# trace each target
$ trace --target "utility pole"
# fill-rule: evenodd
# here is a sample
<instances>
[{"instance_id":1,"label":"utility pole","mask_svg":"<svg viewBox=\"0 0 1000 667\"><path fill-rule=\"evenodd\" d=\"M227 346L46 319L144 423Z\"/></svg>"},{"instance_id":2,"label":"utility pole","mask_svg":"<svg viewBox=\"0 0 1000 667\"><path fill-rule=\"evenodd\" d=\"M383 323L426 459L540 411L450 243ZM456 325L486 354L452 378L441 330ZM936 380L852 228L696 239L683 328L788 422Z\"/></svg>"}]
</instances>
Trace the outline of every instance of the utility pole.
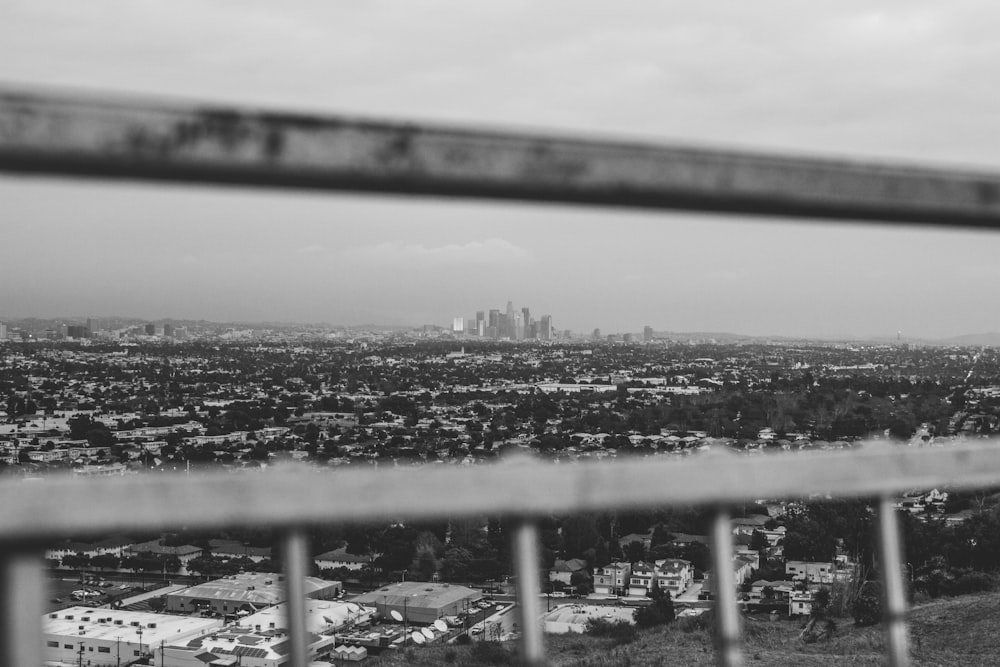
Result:
<instances>
[{"instance_id":1,"label":"utility pole","mask_svg":"<svg viewBox=\"0 0 1000 667\"><path fill-rule=\"evenodd\" d=\"M82 662L84 650L84 642L80 640L79 644L78 655L78 667L82 667Z\"/></svg>"},{"instance_id":2,"label":"utility pole","mask_svg":"<svg viewBox=\"0 0 1000 667\"><path fill-rule=\"evenodd\" d=\"M117 667L120 667L121 663L120 656L120 641L121 637L116 635L116 641Z\"/></svg>"}]
</instances>

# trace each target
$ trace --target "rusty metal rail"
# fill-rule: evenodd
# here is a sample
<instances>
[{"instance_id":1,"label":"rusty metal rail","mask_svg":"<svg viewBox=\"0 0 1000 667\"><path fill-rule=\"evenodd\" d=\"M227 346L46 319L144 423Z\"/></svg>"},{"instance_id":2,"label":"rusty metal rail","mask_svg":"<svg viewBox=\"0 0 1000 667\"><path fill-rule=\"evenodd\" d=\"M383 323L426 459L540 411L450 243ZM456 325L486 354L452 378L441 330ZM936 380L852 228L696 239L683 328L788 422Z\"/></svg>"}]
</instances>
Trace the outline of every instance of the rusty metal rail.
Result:
<instances>
[{"instance_id":1,"label":"rusty metal rail","mask_svg":"<svg viewBox=\"0 0 1000 667\"><path fill-rule=\"evenodd\" d=\"M1000 177L996 175L870 162L859 162L556 137L548 135L452 128L143 100L108 101L84 96L70 97L0 90L0 172L196 183L480 198L767 215L994 227L1000 225Z\"/></svg>"}]
</instances>

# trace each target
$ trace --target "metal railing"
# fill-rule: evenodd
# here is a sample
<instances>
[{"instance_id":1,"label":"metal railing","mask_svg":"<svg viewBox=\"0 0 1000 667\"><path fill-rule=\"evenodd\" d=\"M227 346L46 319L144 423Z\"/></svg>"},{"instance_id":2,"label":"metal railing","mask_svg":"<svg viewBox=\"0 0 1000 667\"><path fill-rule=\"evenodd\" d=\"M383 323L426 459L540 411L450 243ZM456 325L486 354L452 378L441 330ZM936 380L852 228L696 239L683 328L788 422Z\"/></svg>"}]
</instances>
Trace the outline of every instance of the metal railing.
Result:
<instances>
[{"instance_id":1,"label":"metal railing","mask_svg":"<svg viewBox=\"0 0 1000 667\"><path fill-rule=\"evenodd\" d=\"M33 93L0 92L0 174L122 179L530 201L995 228L1000 222L1000 176L957 171L584 140L525 134L443 128L151 102L116 102ZM503 513L520 519L513 545L522 619L521 659L528 665L545 664L538 597L538 534L532 520L546 514L679 503L717 506L713 532L720 664L741 665L739 617L729 561L732 541L727 506L749 499L799 497L818 492L880 498L878 527L891 664L908 665L900 534L890 495L911 488L988 486L1000 481L1000 460L992 443L941 449L909 449L875 443L859 451L749 457L711 455L682 460L621 460L561 467L525 461L464 469L418 468L317 473L308 469L279 470L251 478L222 474L101 480L99 484L68 479L36 484L0 483L0 648L3 665L40 665L44 542L67 535L154 528L271 525L282 527L293 667L306 665L302 578L308 553L303 528L313 524L395 517L411 519Z\"/></svg>"}]
</instances>

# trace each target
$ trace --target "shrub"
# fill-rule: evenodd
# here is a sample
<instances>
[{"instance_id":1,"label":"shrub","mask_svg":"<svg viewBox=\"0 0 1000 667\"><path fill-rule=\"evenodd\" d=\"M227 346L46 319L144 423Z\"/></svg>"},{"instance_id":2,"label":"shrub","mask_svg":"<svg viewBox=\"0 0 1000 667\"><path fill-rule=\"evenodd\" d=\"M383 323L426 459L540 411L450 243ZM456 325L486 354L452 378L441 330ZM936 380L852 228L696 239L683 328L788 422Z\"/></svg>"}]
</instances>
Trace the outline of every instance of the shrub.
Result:
<instances>
[{"instance_id":1,"label":"shrub","mask_svg":"<svg viewBox=\"0 0 1000 667\"><path fill-rule=\"evenodd\" d=\"M452 664L456 662L457 658L457 653L454 648L450 648L445 651L444 656L444 660L446 664Z\"/></svg>"},{"instance_id":2,"label":"shrub","mask_svg":"<svg viewBox=\"0 0 1000 667\"><path fill-rule=\"evenodd\" d=\"M620 620L613 622L603 618L593 618L587 621L585 629L586 634L597 637L606 637L612 639L615 645L621 645L630 643L636 639L636 628L630 623L626 621Z\"/></svg>"},{"instance_id":3,"label":"shrub","mask_svg":"<svg viewBox=\"0 0 1000 667\"><path fill-rule=\"evenodd\" d=\"M982 572L970 572L960 576L953 582L953 595L960 595L993 590L994 586L994 579L989 575Z\"/></svg>"},{"instance_id":4,"label":"shrub","mask_svg":"<svg viewBox=\"0 0 1000 667\"><path fill-rule=\"evenodd\" d=\"M861 627L874 625L880 622L882 616L881 599L881 591L880 586L873 582L867 582L860 590L852 605L852 614L856 625Z\"/></svg>"},{"instance_id":5,"label":"shrub","mask_svg":"<svg viewBox=\"0 0 1000 667\"><path fill-rule=\"evenodd\" d=\"M471 652L474 659L481 663L495 665L501 665L512 664L514 656L505 649L500 644L487 641L479 641L474 644Z\"/></svg>"}]
</instances>

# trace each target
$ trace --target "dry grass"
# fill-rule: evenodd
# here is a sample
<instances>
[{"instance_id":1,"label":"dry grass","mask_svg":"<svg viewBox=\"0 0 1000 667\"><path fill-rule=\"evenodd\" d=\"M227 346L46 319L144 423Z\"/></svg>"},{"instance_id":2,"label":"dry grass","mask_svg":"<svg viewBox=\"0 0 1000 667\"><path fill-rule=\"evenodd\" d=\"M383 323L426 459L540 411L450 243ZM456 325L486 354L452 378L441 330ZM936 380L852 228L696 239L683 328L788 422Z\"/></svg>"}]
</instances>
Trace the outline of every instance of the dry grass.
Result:
<instances>
[{"instance_id":1,"label":"dry grass","mask_svg":"<svg viewBox=\"0 0 1000 667\"><path fill-rule=\"evenodd\" d=\"M913 664L919 666L953 666L985 667L1000 664L1000 593L990 593L940 600L917 606L911 613L911 641ZM744 618L744 652L747 663L783 667L876 666L886 663L884 630L882 626L855 628L849 619L839 619L837 635L829 640L806 645L798 637L802 622L783 620L772 621L763 616ZM665 629L641 631L634 643L618 646L608 639L576 635L546 636L547 649L551 667L652 667L665 664L714 666L713 640L709 632L702 630L685 632L675 625ZM518 664L512 647L505 648L506 654L475 654L473 648L457 646L411 649L368 662L381 667L409 665L458 665L476 667L480 665Z\"/></svg>"}]
</instances>

